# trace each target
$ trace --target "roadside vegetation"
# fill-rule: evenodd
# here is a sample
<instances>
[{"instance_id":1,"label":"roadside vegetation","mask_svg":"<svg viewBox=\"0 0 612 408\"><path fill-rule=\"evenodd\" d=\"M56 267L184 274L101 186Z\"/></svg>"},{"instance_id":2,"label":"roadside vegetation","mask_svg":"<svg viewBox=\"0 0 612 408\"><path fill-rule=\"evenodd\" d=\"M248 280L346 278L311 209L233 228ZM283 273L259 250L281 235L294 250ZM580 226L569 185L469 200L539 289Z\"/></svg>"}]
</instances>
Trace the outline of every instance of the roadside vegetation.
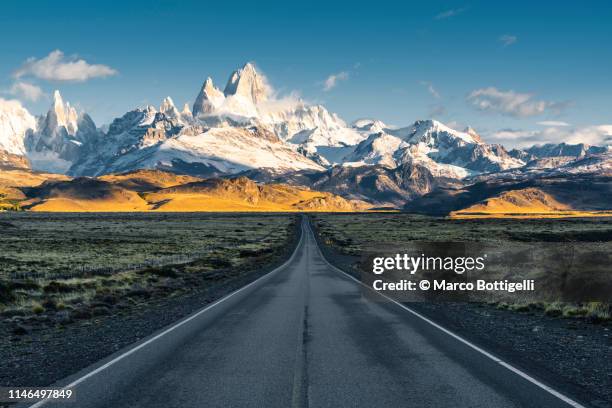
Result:
<instances>
[{"instance_id":1,"label":"roadside vegetation","mask_svg":"<svg viewBox=\"0 0 612 408\"><path fill-rule=\"evenodd\" d=\"M574 287L597 287L599 282L611 281L609 266L603 257L609 257L612 247L612 218L531 219L527 220L489 219L456 220L408 214L386 213L372 214L315 214L313 218L321 240L344 259L344 267L349 269L355 274L360 274L360 261L363 255L378 248L408 248L416 242L454 242L481 243L502 248L511 247L544 254L557 259L551 259L551 264L569 257L574 258L573 274L568 277ZM557 299L527 299L520 296L509 295L503 298L489 299L484 301L494 307L522 313L534 313L557 317L586 319L593 322L610 322L612 318L612 305L606 301L590 302L562 302ZM519 276L523 279L546 277L550 263L538 262L540 270L521 270L517 267L518 272L503 270L496 271L499 277Z\"/></svg>"},{"instance_id":2,"label":"roadside vegetation","mask_svg":"<svg viewBox=\"0 0 612 408\"><path fill-rule=\"evenodd\" d=\"M200 214L46 214L0 214L0 319L10 323L14 334L26 334L33 326L66 325L74 321L127 312L131 309L163 298L174 297L222 283L259 268L264 268L278 259L294 237L296 229L296 217L292 215Z\"/></svg>"}]
</instances>

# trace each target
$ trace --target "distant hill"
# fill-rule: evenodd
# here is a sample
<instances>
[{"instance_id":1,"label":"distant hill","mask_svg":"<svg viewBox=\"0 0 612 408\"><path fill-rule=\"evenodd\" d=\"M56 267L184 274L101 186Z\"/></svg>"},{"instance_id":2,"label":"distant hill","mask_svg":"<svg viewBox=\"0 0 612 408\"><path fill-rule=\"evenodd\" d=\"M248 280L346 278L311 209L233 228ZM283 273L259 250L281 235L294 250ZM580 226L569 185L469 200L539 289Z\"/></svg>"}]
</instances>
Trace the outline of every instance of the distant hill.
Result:
<instances>
[{"instance_id":1,"label":"distant hill","mask_svg":"<svg viewBox=\"0 0 612 408\"><path fill-rule=\"evenodd\" d=\"M143 170L117 175L109 175L98 178L81 177L73 179L63 176L54 176L14 170L14 177L7 177L4 172L0 178L0 197L4 197L4 209L20 209L30 211L69 212L127 212L162 211L166 212L239 211L277 211L282 212L305 211L348 212L365 210L370 207L367 203L355 200L348 200L334 194L280 184L259 184L245 177L202 179L154 170Z\"/></svg>"},{"instance_id":2,"label":"distant hill","mask_svg":"<svg viewBox=\"0 0 612 408\"><path fill-rule=\"evenodd\" d=\"M443 188L437 189L407 204L404 209L411 212L457 217L497 216L522 214L535 216L539 214L575 215L580 212L587 212L591 215L608 215L600 212L611 210L610 196L612 198L612 176L578 175L551 176L546 178L535 178L524 180L505 179L487 180L459 188Z\"/></svg>"},{"instance_id":3,"label":"distant hill","mask_svg":"<svg viewBox=\"0 0 612 408\"><path fill-rule=\"evenodd\" d=\"M253 64L248 63L230 74L225 89L218 88L210 77L205 79L192 106L187 105L179 109L168 96L159 105L134 107L103 127L98 127L89 115L63 99L59 91L55 91L47 112L35 117L17 101L0 100L0 168L30 168L36 171L65 174L75 177L96 177L130 191L142 193L197 181L189 178L233 178L244 175L259 182L289 184L302 189L323 191L350 199L364 200L376 207L401 208L441 189L458 187L463 189L485 180L539 178L561 175L572 176L576 174L602 176L612 174L612 147L603 139L604 146L560 143L508 150L502 145L488 142L471 126L461 130L432 119L422 119L400 126L392 126L379 120L362 118L350 124L323 106L292 97L279 99ZM185 175L181 180L155 173L145 171L155 171ZM119 180L115 174L131 174L127 180ZM135 197L126 206L137 205Z\"/></svg>"}]
</instances>

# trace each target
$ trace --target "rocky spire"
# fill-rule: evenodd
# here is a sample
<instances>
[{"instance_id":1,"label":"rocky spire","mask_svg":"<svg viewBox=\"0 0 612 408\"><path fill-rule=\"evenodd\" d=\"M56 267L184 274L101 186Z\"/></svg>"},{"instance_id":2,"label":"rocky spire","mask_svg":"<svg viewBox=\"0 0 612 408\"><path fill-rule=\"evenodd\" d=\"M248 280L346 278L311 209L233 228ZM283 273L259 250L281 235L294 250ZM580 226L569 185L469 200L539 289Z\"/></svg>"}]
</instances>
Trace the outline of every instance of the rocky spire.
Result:
<instances>
[{"instance_id":1,"label":"rocky spire","mask_svg":"<svg viewBox=\"0 0 612 408\"><path fill-rule=\"evenodd\" d=\"M59 91L55 89L53 96L53 103L47 114L44 127L48 130L52 132L57 128L64 127L68 134L75 135L78 129L78 115L75 109L68 103L64 103L63 99Z\"/></svg>"},{"instance_id":2,"label":"rocky spire","mask_svg":"<svg viewBox=\"0 0 612 408\"><path fill-rule=\"evenodd\" d=\"M167 96L162 102L162 103L159 110L164 113L171 110L176 109L173 100L172 101L171 97Z\"/></svg>"},{"instance_id":3,"label":"rocky spire","mask_svg":"<svg viewBox=\"0 0 612 408\"><path fill-rule=\"evenodd\" d=\"M266 81L265 77L258 73L252 63L246 63L243 68L234 72L230 77L224 91L225 96L234 95L239 95L251 100L254 104L267 100L270 92L270 88Z\"/></svg>"},{"instance_id":4,"label":"rocky spire","mask_svg":"<svg viewBox=\"0 0 612 408\"><path fill-rule=\"evenodd\" d=\"M192 112L194 117L199 116L197 115L211 113L220 106L225 98L224 94L219 89L214 86L212 79L209 76L205 81L194 103Z\"/></svg>"}]
</instances>

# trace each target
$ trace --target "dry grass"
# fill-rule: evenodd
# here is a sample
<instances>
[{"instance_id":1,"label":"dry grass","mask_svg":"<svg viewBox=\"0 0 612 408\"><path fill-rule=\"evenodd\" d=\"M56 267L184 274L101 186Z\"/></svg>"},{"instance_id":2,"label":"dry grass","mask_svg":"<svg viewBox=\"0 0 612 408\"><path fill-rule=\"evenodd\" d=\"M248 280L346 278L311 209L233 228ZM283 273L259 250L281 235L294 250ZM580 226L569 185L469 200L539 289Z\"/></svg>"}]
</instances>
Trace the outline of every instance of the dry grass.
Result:
<instances>
[{"instance_id":1,"label":"dry grass","mask_svg":"<svg viewBox=\"0 0 612 408\"><path fill-rule=\"evenodd\" d=\"M4 232L0 245L0 313L10 316L16 314L49 315L60 311L85 317L99 307L95 313L116 310L163 296L177 296L196 287L270 262L284 249L293 233L296 217L288 215L152 214L44 214L19 213L15 214L0 214L0 222L12 226ZM88 273L66 278L67 273L82 265L91 267L102 266L115 268L111 274ZM197 257L187 263L173 264L171 255L197 253ZM131 265L157 259L170 262L126 270ZM15 275L26 277L31 274L32 278L11 278Z\"/></svg>"},{"instance_id":2,"label":"dry grass","mask_svg":"<svg viewBox=\"0 0 612 408\"><path fill-rule=\"evenodd\" d=\"M464 242L470 245L482 245L502 249L500 253L515 253L519 255L523 249L538 259L538 254L548 255L545 262L532 263L533 269L519 265L510 270L503 262L487 267L487 275L509 279L518 274L516 280L550 276L551 268L560 266L571 251L573 263L567 274L568 288L599 287L598 282L604 282L606 287L610 281L608 258L612 241L612 218L598 218L553 220L547 219L510 219L460 220L428 217L419 215L370 213L349 215L319 214L314 216L317 228L325 242L343 254L359 258L370 251L394 248L406 250L421 242ZM587 319L594 322L610 321L612 311L609 302L559 302L554 300L559 298L551 285L551 293L543 293L541 298L520 297L515 293L484 300L497 308L519 312L543 313L550 316Z\"/></svg>"}]
</instances>

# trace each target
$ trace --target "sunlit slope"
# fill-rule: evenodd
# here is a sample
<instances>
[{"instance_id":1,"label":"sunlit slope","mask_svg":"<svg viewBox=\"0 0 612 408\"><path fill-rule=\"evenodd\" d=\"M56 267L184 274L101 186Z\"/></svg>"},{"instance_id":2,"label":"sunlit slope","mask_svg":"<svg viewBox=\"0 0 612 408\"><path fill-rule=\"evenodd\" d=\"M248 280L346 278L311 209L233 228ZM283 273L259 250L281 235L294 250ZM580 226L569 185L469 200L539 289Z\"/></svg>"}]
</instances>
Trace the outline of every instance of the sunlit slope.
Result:
<instances>
[{"instance_id":1,"label":"sunlit slope","mask_svg":"<svg viewBox=\"0 0 612 408\"><path fill-rule=\"evenodd\" d=\"M68 180L66 176L54 174L38 173L23 169L0 169L0 210L14 209L19 208L19 203L27 198L21 188L33 187L37 186L48 180Z\"/></svg>"},{"instance_id":2,"label":"sunlit slope","mask_svg":"<svg viewBox=\"0 0 612 408\"><path fill-rule=\"evenodd\" d=\"M533 218L544 217L548 218L553 217L601 216L612 215L612 212L606 211L586 211L574 209L569 205L560 202L551 195L537 188L526 188L524 189L507 191L461 210L450 212L450 218L492 218L515 217L528 217Z\"/></svg>"},{"instance_id":3,"label":"sunlit slope","mask_svg":"<svg viewBox=\"0 0 612 408\"><path fill-rule=\"evenodd\" d=\"M362 202L350 201L332 194L297 188L281 184L259 185L244 177L233 179L211 179L166 189L153 193L144 195L148 201L153 204L152 210L171 212L178 211L344 211L348 212L367 209L368 205Z\"/></svg>"},{"instance_id":4,"label":"sunlit slope","mask_svg":"<svg viewBox=\"0 0 612 408\"><path fill-rule=\"evenodd\" d=\"M248 212L310 211L349 212L369 209L369 204L360 201L348 200L333 194L279 184L258 184L245 177L230 179L202 179L163 172L146 170L127 174L105 176L98 178L86 178L47 180L25 177L26 182L19 188L11 187L12 200L6 209L16 209L15 205L24 210L46 212L139 212L149 211L170 212Z\"/></svg>"},{"instance_id":5,"label":"sunlit slope","mask_svg":"<svg viewBox=\"0 0 612 408\"><path fill-rule=\"evenodd\" d=\"M28 196L33 197L23 203L23 207L32 211L65 212L114 212L147 211L149 207L148 203L140 197L138 193L104 181L85 178L79 178L70 181L52 182L47 182L40 186L28 191Z\"/></svg>"},{"instance_id":6,"label":"sunlit slope","mask_svg":"<svg viewBox=\"0 0 612 408\"><path fill-rule=\"evenodd\" d=\"M138 170L133 172L114 175L107 175L99 177L98 179L104 181L135 191L142 192L151 191L162 188L166 188L185 184L202 180L200 178L184 175L180 175L157 170Z\"/></svg>"}]
</instances>

